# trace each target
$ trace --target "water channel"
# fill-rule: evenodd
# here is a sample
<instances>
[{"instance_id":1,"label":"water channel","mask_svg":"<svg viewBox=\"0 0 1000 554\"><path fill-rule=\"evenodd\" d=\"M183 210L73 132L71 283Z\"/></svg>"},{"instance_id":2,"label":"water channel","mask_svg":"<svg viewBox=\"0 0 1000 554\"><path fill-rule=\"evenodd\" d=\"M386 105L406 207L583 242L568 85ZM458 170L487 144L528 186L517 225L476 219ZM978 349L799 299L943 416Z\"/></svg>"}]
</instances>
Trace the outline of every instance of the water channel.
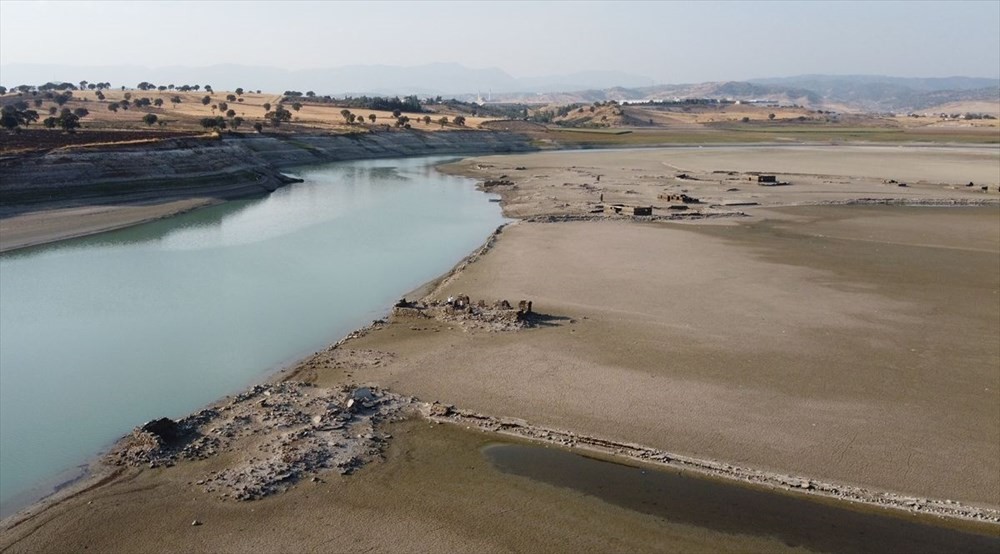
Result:
<instances>
[{"instance_id":1,"label":"water channel","mask_svg":"<svg viewBox=\"0 0 1000 554\"><path fill-rule=\"evenodd\" d=\"M304 180L261 199L231 202L148 224L0 256L0 514L5 515L48 490L55 483L80 472L79 467L133 427L157 416L179 417L234 392L382 315L400 295L443 273L478 246L503 221L499 208L468 179L443 175L433 170L442 157L349 162L295 170Z\"/></svg>"}]
</instances>

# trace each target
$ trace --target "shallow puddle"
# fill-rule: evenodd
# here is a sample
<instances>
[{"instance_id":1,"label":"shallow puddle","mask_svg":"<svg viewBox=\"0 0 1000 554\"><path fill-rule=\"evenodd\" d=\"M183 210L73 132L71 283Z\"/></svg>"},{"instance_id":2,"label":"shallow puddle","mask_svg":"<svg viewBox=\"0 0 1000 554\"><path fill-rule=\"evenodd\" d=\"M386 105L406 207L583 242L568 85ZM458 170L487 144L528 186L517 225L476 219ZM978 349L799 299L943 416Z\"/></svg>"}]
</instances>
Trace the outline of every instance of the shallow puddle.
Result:
<instances>
[{"instance_id":1,"label":"shallow puddle","mask_svg":"<svg viewBox=\"0 0 1000 554\"><path fill-rule=\"evenodd\" d=\"M835 505L828 501L808 499L801 496L719 481L676 471L663 471L629 466L583 456L555 448L510 444L492 444L483 448L483 454L494 467L505 473L518 475L560 487L566 487L634 511L660 517L671 522L687 524L725 533L775 537L788 545L824 552L979 552L995 554L1000 551L1000 527L977 526L977 532L936 526L928 523L926 517L895 517L875 508L863 511Z\"/></svg>"}]
</instances>

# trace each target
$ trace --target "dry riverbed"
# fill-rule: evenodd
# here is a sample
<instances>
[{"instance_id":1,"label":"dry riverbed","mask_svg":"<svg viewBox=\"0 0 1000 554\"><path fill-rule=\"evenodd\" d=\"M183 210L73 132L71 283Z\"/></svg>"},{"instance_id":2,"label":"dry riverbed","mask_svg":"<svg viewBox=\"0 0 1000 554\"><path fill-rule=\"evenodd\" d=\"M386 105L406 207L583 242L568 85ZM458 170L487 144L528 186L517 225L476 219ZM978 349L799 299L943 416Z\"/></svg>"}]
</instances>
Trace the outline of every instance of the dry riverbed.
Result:
<instances>
[{"instance_id":1,"label":"dry riverbed","mask_svg":"<svg viewBox=\"0 0 1000 554\"><path fill-rule=\"evenodd\" d=\"M505 214L525 220L504 229L454 272L397 308L390 317L308 358L278 378L181 421L154 423L118 443L95 479L4 523L0 551L115 550L241 551L252 545L266 552L357 549L394 550L558 551L601 548L637 551L770 551L824 548L821 542L790 543L768 536L725 533L605 502L590 494L498 471L478 452L493 436L537 442L668 469L682 469L788 492L892 508L888 513L948 516L957 526L983 536L1000 536L1000 345L1000 208L996 191L1000 154L996 149L852 148L733 148L545 153L464 160L447 169L478 177L503 198ZM599 213L609 204L654 205L653 216L636 218ZM756 173L775 174L782 186L758 186Z\"/></svg>"}]
</instances>

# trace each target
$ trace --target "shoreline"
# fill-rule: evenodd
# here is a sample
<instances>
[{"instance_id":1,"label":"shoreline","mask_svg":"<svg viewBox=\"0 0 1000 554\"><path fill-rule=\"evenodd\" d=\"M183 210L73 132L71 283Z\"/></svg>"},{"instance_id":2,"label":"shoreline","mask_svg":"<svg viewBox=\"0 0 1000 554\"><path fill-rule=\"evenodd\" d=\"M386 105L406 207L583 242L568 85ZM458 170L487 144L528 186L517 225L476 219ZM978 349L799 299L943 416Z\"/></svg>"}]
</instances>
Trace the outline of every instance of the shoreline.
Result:
<instances>
[{"instance_id":1,"label":"shoreline","mask_svg":"<svg viewBox=\"0 0 1000 554\"><path fill-rule=\"evenodd\" d=\"M75 239L82 238L124 229L181 215L203 208L218 205L228 201L220 199L209 199L202 201L191 199L192 206L156 209L153 214L134 217L121 222L113 222L105 220L96 222L93 228L82 230L78 228L64 231L45 237L28 237L22 240L7 244L0 248L0 254L15 252ZM50 208L35 212L31 212L23 215L10 218L50 215L61 208ZM86 215L78 213L88 208L82 207L77 210L66 208L66 217L78 220ZM145 202L125 203L119 202L120 207L135 207L146 206ZM248 196L244 199L251 199L255 196ZM0 218L0 226L5 221Z\"/></svg>"},{"instance_id":2,"label":"shoreline","mask_svg":"<svg viewBox=\"0 0 1000 554\"><path fill-rule=\"evenodd\" d=\"M45 483L40 483L22 494L24 501L15 503L6 516L0 517L0 528L12 528L60 503L99 487L121 475L121 468L113 468L104 463L105 455L130 435L126 435L101 448L96 455L71 469L67 469L63 474L74 473L74 477L67 479L57 476ZM404 297L425 298L449 279L489 250L505 228L517 222L511 221L502 224L492 231L483 243L456 263L450 269L405 293ZM298 377L304 364L320 351L303 354L271 368L240 390L247 390L255 386L288 382ZM332 350L366 334L386 321L385 317L391 315L392 306L386 306L382 311L383 317L349 332L337 340L328 344L324 350ZM62 241L98 234L118 229L107 229L54 240L47 243L28 245L0 253L13 252ZM192 208L120 227L126 227L163 219L197 209L206 205ZM218 405L228 399L228 395L204 405L202 410ZM220 201L209 205L217 205L225 201ZM33 490L46 491L33 494ZM477 182L476 189L482 191Z\"/></svg>"},{"instance_id":3,"label":"shoreline","mask_svg":"<svg viewBox=\"0 0 1000 554\"><path fill-rule=\"evenodd\" d=\"M438 410L439 416L432 412L425 417L433 421L482 430L488 433L525 439L532 443L559 446L584 454L600 454L612 461L621 461L638 468L645 464L661 470L672 469L717 479L733 484L744 483L816 498L825 498L841 504L858 504L874 508L883 508L910 514L916 513L967 522L986 523L1000 527L1000 509L965 504L947 499L927 498L839 483L826 482L805 476L783 474L719 461L680 455L641 445L579 434L575 432L533 425L525 420L486 415L454 407L446 406Z\"/></svg>"},{"instance_id":4,"label":"shoreline","mask_svg":"<svg viewBox=\"0 0 1000 554\"><path fill-rule=\"evenodd\" d=\"M359 135L268 135L210 140L200 138L172 139L154 144L112 148L92 148L8 157L0 161L0 174L4 175L0 213L0 229L8 228L0 237L0 253L126 228L231 200L263 196L296 181L283 172L296 167L348 161L435 156L465 156L535 151L525 136L501 131L450 131L446 133L394 132ZM32 227L22 238L16 234Z\"/></svg>"},{"instance_id":5,"label":"shoreline","mask_svg":"<svg viewBox=\"0 0 1000 554\"><path fill-rule=\"evenodd\" d=\"M278 179L282 183L273 187L247 182L234 182L187 194L173 194L152 198L129 199L127 195L115 195L47 202L0 217L0 227L12 224L22 226L42 223L53 216L76 221L75 225L65 229L43 229L27 236L0 244L0 254L118 230L183 214L200 208L218 205L229 201L264 197L278 188L296 182L287 177ZM747 148L889 148L896 145L860 142L856 143L803 142L794 144L782 143L684 144L655 144L628 146L570 146L552 145L538 152L573 154L583 152L607 152L645 150L721 150ZM992 144L934 143L930 144L901 144L905 148L925 148L968 149L997 148ZM371 159L370 152L367 156L285 164L270 162L282 170L304 163L308 165ZM454 155L465 159L476 156L507 154L488 151L465 151L455 150ZM152 212L115 218L114 212L144 208ZM501 207L504 203L503 190L486 190L479 179L478 190L501 195ZM420 153L401 156L388 151L383 157L417 157L437 154ZM662 219L685 219L683 214L673 214ZM96 207L103 207L103 212L93 213ZM439 155L453 155L447 151ZM475 179L475 175L463 175ZM859 199L856 203L867 203Z\"/></svg>"},{"instance_id":6,"label":"shoreline","mask_svg":"<svg viewBox=\"0 0 1000 554\"><path fill-rule=\"evenodd\" d=\"M956 521L995 524L1000 523L1000 509L919 496L908 496L879 489L843 484L827 479L820 480L793 474L783 474L713 459L681 455L632 442L598 438L592 435L541 425L530 424L522 419L483 414L476 411L445 406L443 412L433 404L423 403L424 418L430 421L472 427L501 436L514 436L540 444L554 444L571 447L572 451L592 452L635 463L694 472L734 483L749 483L812 497L830 499L839 503L853 503L907 513L929 514ZM98 459L95 467L103 467L110 472L104 474L94 473L81 477L63 491L58 491L6 518L0 526L5 529L12 529L64 502L110 483L123 475L122 469L106 467ZM525 221L520 218L496 228L482 244L445 273L406 293L424 300L429 299L464 273L484 255L494 248L508 229ZM267 383L288 382L302 375L313 354L275 369L262 380ZM329 351L341 348L379 328L377 322L353 331L330 346ZM481 177L465 174L477 181L477 189L492 193L498 192L483 189ZM994 206L998 203L996 199L984 199L982 205ZM840 204L865 203L864 199L845 200ZM885 204L885 199L870 199L873 204ZM225 400L221 399L209 405L216 406Z\"/></svg>"}]
</instances>

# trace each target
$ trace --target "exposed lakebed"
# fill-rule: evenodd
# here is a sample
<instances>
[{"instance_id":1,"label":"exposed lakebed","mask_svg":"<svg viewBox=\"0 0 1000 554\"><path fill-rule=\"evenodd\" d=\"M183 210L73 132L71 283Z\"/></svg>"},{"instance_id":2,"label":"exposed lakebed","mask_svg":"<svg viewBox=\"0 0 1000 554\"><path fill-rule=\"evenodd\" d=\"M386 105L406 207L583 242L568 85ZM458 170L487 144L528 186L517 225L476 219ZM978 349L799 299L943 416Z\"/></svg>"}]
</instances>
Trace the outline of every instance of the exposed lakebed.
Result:
<instances>
[{"instance_id":1,"label":"exposed lakebed","mask_svg":"<svg viewBox=\"0 0 1000 554\"><path fill-rule=\"evenodd\" d=\"M42 492L41 485L66 475L139 423L160 416L178 417L253 382L382 315L400 295L444 272L476 247L503 221L499 209L468 180L439 174L433 168L440 157L339 163L297 170L304 182L286 187L262 199L232 202L136 227L7 254L0 259L0 488L3 515Z\"/></svg>"}]
</instances>

